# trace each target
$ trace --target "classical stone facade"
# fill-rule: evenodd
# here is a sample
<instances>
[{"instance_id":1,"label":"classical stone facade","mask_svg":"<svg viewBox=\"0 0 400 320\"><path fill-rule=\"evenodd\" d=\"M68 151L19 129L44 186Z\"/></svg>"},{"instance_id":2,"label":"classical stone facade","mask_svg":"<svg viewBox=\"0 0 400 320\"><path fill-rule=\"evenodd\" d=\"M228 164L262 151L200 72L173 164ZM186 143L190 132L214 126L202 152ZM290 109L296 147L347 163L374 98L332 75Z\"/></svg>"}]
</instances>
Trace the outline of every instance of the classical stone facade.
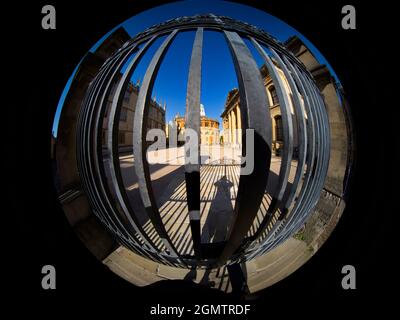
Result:
<instances>
[{"instance_id":1,"label":"classical stone facade","mask_svg":"<svg viewBox=\"0 0 400 320\"><path fill-rule=\"evenodd\" d=\"M235 88L228 93L225 105L225 108L221 116L223 124L223 140L224 144L234 146L241 146L242 142L242 129L240 111L240 103L239 92L237 88ZM260 69L267 94L272 122L272 148L276 155L279 155L281 150L283 147L283 137L281 112L277 94L275 87L269 74L267 69L264 64ZM291 91L286 79L281 69L277 68L279 74L282 80L290 104L292 103L290 97ZM297 144L297 138L294 136L294 143ZM289 106L293 109L292 105Z\"/></svg>"},{"instance_id":2,"label":"classical stone facade","mask_svg":"<svg viewBox=\"0 0 400 320\"><path fill-rule=\"evenodd\" d=\"M337 83L326 66L320 64L312 53L298 37L295 36L288 39L285 43L286 47L299 59L312 74L324 98L328 113L330 125L331 139L331 156L327 180L333 190L338 194L342 194L343 188L340 181L344 179L343 173L346 171L347 158L349 154L348 149L349 148L345 116L338 97L340 89ZM225 144L232 145L242 145L239 90L235 88L229 92L225 105L225 109L221 116L223 123L223 139ZM274 85L266 67L263 65L260 70L263 78L269 102L270 113L272 122L272 148L276 156L280 155L283 145L283 137L281 112L277 93ZM290 88L281 68L276 68L284 86L284 91L288 96L289 106L293 114L293 108ZM294 158L297 154L297 130L294 130L294 135L293 139L294 147ZM293 117L293 127L296 128L295 117Z\"/></svg>"},{"instance_id":3,"label":"classical stone facade","mask_svg":"<svg viewBox=\"0 0 400 320\"><path fill-rule=\"evenodd\" d=\"M204 106L200 104L200 144L205 145L212 145L220 143L220 136L219 123L217 120L207 117L205 113ZM178 135L183 135L185 128L185 118L181 116L177 115L174 119L178 131Z\"/></svg>"}]
</instances>

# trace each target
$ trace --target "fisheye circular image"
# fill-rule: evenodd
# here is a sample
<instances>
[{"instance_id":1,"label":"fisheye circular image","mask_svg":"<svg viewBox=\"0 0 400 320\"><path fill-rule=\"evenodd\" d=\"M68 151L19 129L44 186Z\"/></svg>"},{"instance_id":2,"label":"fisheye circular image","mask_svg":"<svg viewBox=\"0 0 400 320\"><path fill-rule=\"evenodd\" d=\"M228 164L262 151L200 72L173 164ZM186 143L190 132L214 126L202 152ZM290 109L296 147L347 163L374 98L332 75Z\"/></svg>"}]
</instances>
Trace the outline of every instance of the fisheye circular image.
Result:
<instances>
[{"instance_id":1,"label":"fisheye circular image","mask_svg":"<svg viewBox=\"0 0 400 320\"><path fill-rule=\"evenodd\" d=\"M173 2L141 13L112 29L85 54L68 81L59 102L53 125L52 154L55 182L61 205L70 224L85 246L113 272L137 286L145 286L164 280L185 280L229 293L252 294L278 282L297 270L321 247L336 226L345 207L349 175L352 167L353 149L350 111L339 79L321 53L300 33L275 17L247 6L228 2Z\"/></svg>"}]
</instances>

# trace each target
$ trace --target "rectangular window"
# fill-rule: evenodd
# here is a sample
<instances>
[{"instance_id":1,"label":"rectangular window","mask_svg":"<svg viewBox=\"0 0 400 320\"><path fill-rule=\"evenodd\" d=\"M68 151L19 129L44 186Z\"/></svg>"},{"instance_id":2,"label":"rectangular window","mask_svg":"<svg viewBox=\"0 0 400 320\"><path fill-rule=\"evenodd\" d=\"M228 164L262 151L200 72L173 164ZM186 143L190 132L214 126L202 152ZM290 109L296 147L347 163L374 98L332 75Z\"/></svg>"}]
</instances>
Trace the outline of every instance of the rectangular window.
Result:
<instances>
[{"instance_id":1,"label":"rectangular window","mask_svg":"<svg viewBox=\"0 0 400 320\"><path fill-rule=\"evenodd\" d=\"M127 114L128 110L127 109L123 107L122 109L121 107L120 120L121 121L126 122L127 120Z\"/></svg>"},{"instance_id":2,"label":"rectangular window","mask_svg":"<svg viewBox=\"0 0 400 320\"><path fill-rule=\"evenodd\" d=\"M269 90L271 95L273 105L275 105L279 104L279 102L276 89L272 86Z\"/></svg>"}]
</instances>

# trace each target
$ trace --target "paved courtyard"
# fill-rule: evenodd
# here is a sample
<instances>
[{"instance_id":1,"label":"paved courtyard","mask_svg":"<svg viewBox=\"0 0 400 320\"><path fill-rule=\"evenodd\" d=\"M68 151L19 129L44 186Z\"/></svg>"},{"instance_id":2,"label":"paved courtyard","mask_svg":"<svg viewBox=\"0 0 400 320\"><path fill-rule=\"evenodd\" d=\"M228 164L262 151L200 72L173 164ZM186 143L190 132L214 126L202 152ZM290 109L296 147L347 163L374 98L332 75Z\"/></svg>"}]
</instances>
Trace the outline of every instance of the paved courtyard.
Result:
<instances>
[{"instance_id":1,"label":"paved courtyard","mask_svg":"<svg viewBox=\"0 0 400 320\"><path fill-rule=\"evenodd\" d=\"M200 172L201 186L200 190L201 204L201 239L203 243L220 241L224 239L231 224L233 211L239 180L240 166L232 161L219 161L203 150L202 159L208 160L201 167ZM188 213L184 175L183 156L183 148L173 151L164 164L154 164L150 166L152 185L162 219L171 238L180 254L194 254L192 244ZM195 282L227 292L232 290L231 285L226 267L206 270L202 269L192 270L167 266L146 259L121 246L106 258L103 262L112 270L127 280L137 285L142 286L168 279L182 279ZM247 262L242 266L250 291L254 292L278 281L294 271L310 258L313 252L305 242L294 238L290 238L280 246L262 256ZM161 248L162 244L158 236L143 209L134 168L134 160L132 155L127 154L120 157L123 178L130 202L144 229ZM281 157L273 157L266 191L257 216L248 235L253 233L260 223L268 208L271 198L270 194L277 182L281 161ZM297 163L294 159L289 177L289 183L293 182Z\"/></svg>"}]
</instances>

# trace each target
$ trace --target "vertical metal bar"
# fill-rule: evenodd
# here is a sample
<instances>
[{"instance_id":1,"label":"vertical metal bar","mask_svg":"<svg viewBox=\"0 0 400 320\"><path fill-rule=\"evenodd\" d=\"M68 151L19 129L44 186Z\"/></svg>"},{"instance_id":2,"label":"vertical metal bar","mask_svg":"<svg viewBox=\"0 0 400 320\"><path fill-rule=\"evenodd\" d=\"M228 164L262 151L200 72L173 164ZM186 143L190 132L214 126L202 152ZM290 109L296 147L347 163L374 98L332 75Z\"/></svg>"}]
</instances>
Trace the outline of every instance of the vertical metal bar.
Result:
<instances>
[{"instance_id":1,"label":"vertical metal bar","mask_svg":"<svg viewBox=\"0 0 400 320\"><path fill-rule=\"evenodd\" d=\"M321 123L317 111L317 107L313 94L312 96L310 85L307 80L308 76L300 71L298 67L294 64L293 68L297 70L296 73L301 83L301 87L305 90L305 93L310 103L309 117L315 125L313 130L314 136L314 151L315 149L311 170L307 172L305 180L305 187L300 195L295 207L287 221L280 223L277 236L275 238L264 250L269 249L269 250L288 238L294 231L293 230L300 228L303 223L312 212L311 210L314 205L310 206L308 205L315 199L316 187L318 185L319 169L321 165L321 158L323 150L321 143Z\"/></svg>"},{"instance_id":2,"label":"vertical metal bar","mask_svg":"<svg viewBox=\"0 0 400 320\"><path fill-rule=\"evenodd\" d=\"M290 217L294 217L297 216L297 212L302 212L304 199L308 198L311 192L312 176L315 167L316 157L315 158L317 136L316 132L317 126L314 111L313 112L314 106L308 91L305 86L304 82L305 80L303 75L288 60L284 55L283 60L288 67L297 85L304 100L304 106L307 117L307 139L308 143L306 161L306 172L303 184L294 208L292 210ZM267 236L263 241L259 248L249 255L249 259L253 258L259 254L263 254L267 251L271 249L274 244L278 243L279 236L275 237L276 231L280 228L284 221L278 221Z\"/></svg>"},{"instance_id":3,"label":"vertical metal bar","mask_svg":"<svg viewBox=\"0 0 400 320\"><path fill-rule=\"evenodd\" d=\"M284 149L283 150L277 185L272 195L272 199L266 215L260 225L253 238L257 238L261 234L272 219L277 209L282 206L281 202L285 192L290 172L293 150L293 124L288 97L284 89L284 84L276 68L270 58L262 47L254 38L250 37L252 43L263 59L266 67L273 82L278 96L281 112L283 128Z\"/></svg>"},{"instance_id":4,"label":"vertical metal bar","mask_svg":"<svg viewBox=\"0 0 400 320\"><path fill-rule=\"evenodd\" d=\"M110 217L107 213L107 209L103 206L107 206L107 202L103 199L101 191L97 187L97 183L93 181L93 185L91 182L92 181L82 178L83 182L83 186L89 191L89 194L92 193L92 203L94 210L93 210L96 215L105 225L108 229L120 239L121 243L132 250L141 250L137 240L134 236L134 234L132 238L126 231L121 223L118 218L114 219L112 215ZM87 169L92 172L90 161L92 160L91 154L87 154L86 152L83 152L83 158L79 157L81 159L79 160L86 159L85 161L89 161ZM84 131L83 141L85 141L82 146L85 150L87 146L91 146L92 142L86 143L86 139L91 137L90 133L89 136L85 135L86 130ZM88 103L88 107L91 108L96 105L96 99L92 102L93 97L89 100L92 104ZM91 117L88 118L89 123L84 122L83 127L86 129L91 126L90 121ZM102 87L103 77L101 76L100 81L96 81L98 85L98 89ZM89 179L95 179L92 173L88 174ZM93 109L89 109L87 113L91 114ZM86 162L83 162L84 167Z\"/></svg>"},{"instance_id":5,"label":"vertical metal bar","mask_svg":"<svg viewBox=\"0 0 400 320\"><path fill-rule=\"evenodd\" d=\"M78 148L78 155L82 165L84 174L82 176L84 182L85 180L88 191L92 194L92 198L97 208L97 213L106 212L108 211L105 206L106 200L103 199L102 194L98 189L98 184L96 178L97 176L93 174L93 167L95 164L91 155L92 153L91 149L92 147L91 139L92 135L90 134L91 122L93 110L96 104L97 97L108 72L112 69L116 62L117 61L113 60L93 81L88 92L89 97L84 108L82 117L80 121L81 124L79 128L77 144ZM117 226L118 222L113 219L106 214L105 216L109 222L109 226L112 227L115 234L121 235Z\"/></svg>"},{"instance_id":6,"label":"vertical metal bar","mask_svg":"<svg viewBox=\"0 0 400 320\"><path fill-rule=\"evenodd\" d=\"M278 182L275 194L271 196L275 197L277 202L280 202L282 198L286 188L290 170L293 151L293 124L288 97L284 89L284 84L275 66L265 51L255 39L251 37L250 39L253 44L263 59L276 89L280 106L282 119L283 129L284 147Z\"/></svg>"},{"instance_id":7,"label":"vertical metal bar","mask_svg":"<svg viewBox=\"0 0 400 320\"><path fill-rule=\"evenodd\" d=\"M117 71L115 70L119 70L128 58L135 48L135 46L130 46L118 54L116 59L110 59L110 65L103 69L105 74L99 80L99 85L96 89L103 91L99 104L100 91L96 94L94 99L91 103L91 107L97 108L96 112L90 108L89 114L91 115L87 120L89 121L85 127L93 129L94 135L88 134L87 138L91 140L93 137L93 142L88 142L86 145L90 153L92 146L94 151L97 151L97 158L95 152L92 158L89 153L89 161L94 160L93 161L93 166L97 173L98 182L94 182L93 186L99 195L105 195L105 199L101 200L102 206L106 205L105 209L106 215L114 225L113 229L115 234L122 238L124 244L135 251L139 250L148 257L148 253L140 246L140 240L137 239L136 235L131 233L125 228L124 224L121 220L115 213L115 208L109 200L109 194L107 194L105 187L105 176L103 168L99 163L102 158L101 137L99 127L101 128L103 121L104 109L106 105L104 101L110 90L110 84ZM91 167L90 162L89 163L89 168ZM94 177L90 173L89 176ZM152 259L157 258L153 256Z\"/></svg>"},{"instance_id":8,"label":"vertical metal bar","mask_svg":"<svg viewBox=\"0 0 400 320\"><path fill-rule=\"evenodd\" d=\"M305 162L305 158L307 150L307 142L306 123L304 113L305 112L302 107L300 96L293 78L289 71L287 67L280 57L273 48L270 48L272 54L281 68L285 76L288 81L292 93L297 126L299 151L298 160L296 171L292 186L289 191L285 193L282 203L281 210L286 212L290 207L300 182L300 179L304 171Z\"/></svg>"},{"instance_id":9,"label":"vertical metal bar","mask_svg":"<svg viewBox=\"0 0 400 320\"><path fill-rule=\"evenodd\" d=\"M157 72L167 49L179 30L174 30L163 42L154 55L147 69L140 89L136 107L133 130L135 139L133 144L135 165L135 171L138 178L138 182L140 194L147 213L169 254L174 257L178 257L178 253L169 236L162 221L154 196L151 183L149 168L146 157L146 130L149 107L149 102L151 98L151 94Z\"/></svg>"},{"instance_id":10,"label":"vertical metal bar","mask_svg":"<svg viewBox=\"0 0 400 320\"><path fill-rule=\"evenodd\" d=\"M185 177L187 198L189 213L191 233L192 233L193 247L196 258L201 258L200 227L200 146L199 142L200 134L200 104L201 82L202 45L203 43L203 28L198 28L196 32L195 38L192 51L187 88L186 103L186 127L185 131L189 129L196 134L196 141L185 142ZM192 151L197 152L195 158L190 152ZM196 163L190 163L193 158ZM193 146L193 142L198 145Z\"/></svg>"},{"instance_id":11,"label":"vertical metal bar","mask_svg":"<svg viewBox=\"0 0 400 320\"><path fill-rule=\"evenodd\" d=\"M321 189L318 193L318 191L320 184L322 189L321 181L322 181L326 178L321 175L321 171L324 163L327 158L326 157L327 150L326 149L326 138L324 132L324 126L325 126L321 112L322 112L316 97L315 92L315 85L307 76L303 75L304 80L306 89L313 103L314 107L313 111L316 119L317 129L316 133L317 139L316 138L317 146L316 161L317 163L313 177L312 184L312 190L311 196L306 203L306 210L309 211L315 206L318 200Z\"/></svg>"},{"instance_id":12,"label":"vertical metal bar","mask_svg":"<svg viewBox=\"0 0 400 320\"><path fill-rule=\"evenodd\" d=\"M285 223L281 223L282 228L278 229L279 233L271 242L264 247L263 252L270 250L280 243L288 238L296 230L302 226L307 218L312 212L321 191L320 184L320 180L324 178L320 175L321 165L324 161L324 152L325 154L323 131L319 108L316 102L315 97L312 91L312 85L307 76L295 65L292 66L295 76L299 81L300 86L304 91L306 96L310 103L310 107L307 114L315 125L313 131L315 144L312 157L313 163L311 169L307 171L304 188L300 194L296 206L288 219Z\"/></svg>"},{"instance_id":13,"label":"vertical metal bar","mask_svg":"<svg viewBox=\"0 0 400 320\"><path fill-rule=\"evenodd\" d=\"M110 180L114 188L115 194L124 213L129 223L145 242L145 246L156 252L158 251L155 245L141 227L139 222L130 204L124 186L119 161L118 141L119 119L123 98L131 77L137 65L150 45L157 38L154 36L137 52L135 56L130 62L120 80L116 88L109 113L107 127L107 132L108 136L107 143L107 151L111 158L106 164L108 167L110 176ZM120 74L121 65L116 71L113 78Z\"/></svg>"},{"instance_id":14,"label":"vertical metal bar","mask_svg":"<svg viewBox=\"0 0 400 320\"><path fill-rule=\"evenodd\" d=\"M312 212L319 199L326 176L326 169L329 162L329 125L323 105L318 97L320 95L317 91L316 85L305 75L303 74L302 78L303 78L304 85L313 104L313 109L317 125L317 133L316 131L318 145L317 154L317 164L313 175L313 179L310 185L311 190L307 195L306 200L302 202L302 207L298 214L291 216L287 223L275 241L271 248L285 240L292 234L301 227ZM302 72L297 69L300 74Z\"/></svg>"},{"instance_id":15,"label":"vertical metal bar","mask_svg":"<svg viewBox=\"0 0 400 320\"><path fill-rule=\"evenodd\" d=\"M108 118L107 129L108 138L107 141L107 151L111 158L110 161L103 162L108 169L110 176L110 181L114 192L121 209L132 230L143 240L143 248L151 252L146 251L146 255L150 255L152 259L161 262L167 263L162 254L155 254L159 251L156 245L142 228L131 206L124 187L119 161L118 141L119 119L124 94L128 85L135 68L144 54L157 37L156 35L147 41L130 62L117 85L113 98ZM112 85L120 74L122 68L126 61L122 61L114 70L105 90L106 95L103 95L102 100L100 104L102 109L107 107L105 99L108 95ZM101 134L97 132L98 142L98 157L102 159ZM103 116L100 116L98 120L98 127L101 128ZM102 174L105 180L105 174L103 171Z\"/></svg>"},{"instance_id":16,"label":"vertical metal bar","mask_svg":"<svg viewBox=\"0 0 400 320\"><path fill-rule=\"evenodd\" d=\"M249 175L243 175L243 164L242 166L234 212L234 221L230 231L224 248L218 260L218 263L223 263L228 260L231 256L239 247L253 222L261 203L267 185L271 156L271 121L268 101L262 79L256 63L245 43L236 32L223 31L232 56L238 80L241 106L241 116L244 136L242 139L243 144L242 155L246 150L246 129L250 129L254 130L254 169ZM245 158L249 158L247 154Z\"/></svg>"},{"instance_id":17,"label":"vertical metal bar","mask_svg":"<svg viewBox=\"0 0 400 320\"><path fill-rule=\"evenodd\" d=\"M309 78L308 81L311 94L313 95L316 107L316 111L320 121L321 125L321 151L322 149L321 158L321 163L317 177L318 185L316 186L316 190L313 201L310 202L309 205L316 205L318 201L324 184L329 163L330 151L330 136L329 119L328 121L325 105L322 99L321 95L316 86Z\"/></svg>"}]
</instances>

